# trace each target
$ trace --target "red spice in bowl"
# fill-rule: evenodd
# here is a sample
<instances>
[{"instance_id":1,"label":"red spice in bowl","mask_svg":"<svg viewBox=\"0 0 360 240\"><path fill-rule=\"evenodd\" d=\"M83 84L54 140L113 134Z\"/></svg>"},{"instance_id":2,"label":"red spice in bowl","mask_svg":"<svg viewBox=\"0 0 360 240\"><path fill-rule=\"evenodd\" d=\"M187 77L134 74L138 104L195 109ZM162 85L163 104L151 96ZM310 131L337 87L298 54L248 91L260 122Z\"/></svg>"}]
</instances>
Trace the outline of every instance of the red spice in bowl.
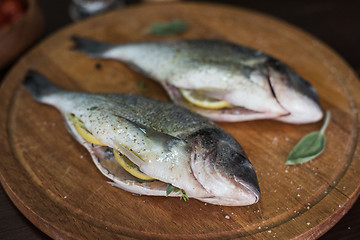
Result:
<instances>
[{"instance_id":1,"label":"red spice in bowl","mask_svg":"<svg viewBox=\"0 0 360 240\"><path fill-rule=\"evenodd\" d=\"M20 19L25 14L26 8L27 7L25 3L19 0L0 0L0 28L2 28L8 25L10 25Z\"/></svg>"},{"instance_id":2,"label":"red spice in bowl","mask_svg":"<svg viewBox=\"0 0 360 240\"><path fill-rule=\"evenodd\" d=\"M43 15L37 0L0 0L0 69L7 66L36 41L42 34L44 26L44 22Z\"/></svg>"}]
</instances>

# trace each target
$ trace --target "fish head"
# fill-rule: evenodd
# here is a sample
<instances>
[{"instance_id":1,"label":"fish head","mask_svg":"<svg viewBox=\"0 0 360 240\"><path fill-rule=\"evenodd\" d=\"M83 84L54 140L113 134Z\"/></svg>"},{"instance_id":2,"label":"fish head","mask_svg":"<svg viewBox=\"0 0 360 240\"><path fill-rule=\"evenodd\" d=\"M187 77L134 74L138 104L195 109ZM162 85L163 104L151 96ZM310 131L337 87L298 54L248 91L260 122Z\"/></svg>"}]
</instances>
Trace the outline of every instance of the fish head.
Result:
<instances>
[{"instance_id":1,"label":"fish head","mask_svg":"<svg viewBox=\"0 0 360 240\"><path fill-rule=\"evenodd\" d=\"M209 193L209 197L203 200L211 203L232 206L240 206L253 204L259 201L260 195L260 191L256 174L254 169L243 150L236 140L226 133L217 129L204 129L197 132L193 139L196 141L192 150L190 162L191 167L194 176L197 180Z\"/></svg>"},{"instance_id":2,"label":"fish head","mask_svg":"<svg viewBox=\"0 0 360 240\"><path fill-rule=\"evenodd\" d=\"M319 121L323 116L323 112L321 108L316 90L311 84L296 73L289 67L280 61L271 58L267 63L268 73L268 77L274 96L280 104L289 114L281 116L277 119L281 121L297 124L301 124Z\"/></svg>"}]
</instances>

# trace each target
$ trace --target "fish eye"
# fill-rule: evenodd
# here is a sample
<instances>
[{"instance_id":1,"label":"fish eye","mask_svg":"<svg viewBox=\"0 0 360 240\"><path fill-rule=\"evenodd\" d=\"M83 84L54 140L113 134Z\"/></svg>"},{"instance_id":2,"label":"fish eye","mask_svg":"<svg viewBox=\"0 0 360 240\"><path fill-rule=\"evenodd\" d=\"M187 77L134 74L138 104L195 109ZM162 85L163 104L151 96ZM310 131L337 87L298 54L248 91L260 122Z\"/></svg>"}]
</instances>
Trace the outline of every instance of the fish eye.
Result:
<instances>
[{"instance_id":1,"label":"fish eye","mask_svg":"<svg viewBox=\"0 0 360 240\"><path fill-rule=\"evenodd\" d=\"M235 161L237 163L242 165L247 163L247 161L246 157L239 153L235 152L233 154L232 152L232 157Z\"/></svg>"}]
</instances>

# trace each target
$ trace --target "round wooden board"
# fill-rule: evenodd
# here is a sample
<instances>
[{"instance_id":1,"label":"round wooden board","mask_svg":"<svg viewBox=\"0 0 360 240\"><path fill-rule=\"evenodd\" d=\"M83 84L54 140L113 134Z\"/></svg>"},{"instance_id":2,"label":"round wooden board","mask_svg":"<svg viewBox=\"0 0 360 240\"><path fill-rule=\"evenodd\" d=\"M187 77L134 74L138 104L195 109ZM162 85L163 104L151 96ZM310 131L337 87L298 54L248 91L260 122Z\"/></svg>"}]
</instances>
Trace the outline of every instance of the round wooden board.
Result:
<instances>
[{"instance_id":1,"label":"round wooden board","mask_svg":"<svg viewBox=\"0 0 360 240\"><path fill-rule=\"evenodd\" d=\"M22 58L5 79L1 87L0 144L0 176L3 187L20 211L39 228L53 238L100 239L128 238L185 239L239 238L250 239L264 239L317 238L330 228L348 211L359 195L360 177L359 122L360 84L354 73L344 61L321 42L298 29L271 17L243 9L218 5L190 3L141 5L116 11L72 25L47 39ZM123 42L176 38L201 38L224 39L264 51L282 60L293 68L317 89L322 107L331 111L331 120L326 132L327 144L325 152L315 160L299 166L285 166L286 156L297 141L306 134L320 129L322 122L297 126L274 121L257 121L238 123L218 123L221 127L233 135L243 147L257 172L262 195L259 203L244 207L228 207L211 205L192 199L188 203L175 198L139 196L112 187L96 168L85 149L76 142L67 132L61 116L54 108L36 103L21 84L26 71L31 68L41 72L57 84L68 89L89 92L123 92L139 94L168 101L166 93L158 84L118 62L107 60L92 60L81 53L69 50L72 45L69 37L76 34L100 40ZM144 30L154 21L168 21L175 18L189 22L189 29L184 34L165 37L160 37L144 34ZM139 81L143 81L148 91L142 93L138 86ZM100 69L94 67L98 63L102 65Z\"/></svg>"}]
</instances>

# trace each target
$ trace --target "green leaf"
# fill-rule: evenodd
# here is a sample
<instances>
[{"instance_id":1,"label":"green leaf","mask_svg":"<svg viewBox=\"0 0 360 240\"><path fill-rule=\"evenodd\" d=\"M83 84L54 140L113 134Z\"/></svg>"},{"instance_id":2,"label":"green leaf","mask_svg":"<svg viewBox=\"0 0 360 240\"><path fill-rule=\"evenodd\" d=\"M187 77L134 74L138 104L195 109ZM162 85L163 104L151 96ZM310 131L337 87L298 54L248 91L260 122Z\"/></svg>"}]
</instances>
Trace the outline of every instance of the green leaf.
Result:
<instances>
[{"instance_id":1,"label":"green leaf","mask_svg":"<svg viewBox=\"0 0 360 240\"><path fill-rule=\"evenodd\" d=\"M168 22L154 22L146 32L147 33L158 35L165 35L178 34L183 32L188 28L188 24L186 22L176 19L175 19Z\"/></svg>"},{"instance_id":2,"label":"green leaf","mask_svg":"<svg viewBox=\"0 0 360 240\"><path fill-rule=\"evenodd\" d=\"M180 191L181 194L180 199L185 201L185 202L190 199L189 198L184 190L174 187L173 185L168 183L167 185L166 192L166 196L168 196L171 192L175 192L175 193Z\"/></svg>"},{"instance_id":3,"label":"green leaf","mask_svg":"<svg viewBox=\"0 0 360 240\"><path fill-rule=\"evenodd\" d=\"M167 196L172 192L174 191L175 187L171 184L167 184L166 192L166 196Z\"/></svg>"},{"instance_id":4,"label":"green leaf","mask_svg":"<svg viewBox=\"0 0 360 240\"><path fill-rule=\"evenodd\" d=\"M180 198L181 199L185 201L185 203L188 199L189 201L189 198L184 190L181 190L181 194L182 194Z\"/></svg>"},{"instance_id":5,"label":"green leaf","mask_svg":"<svg viewBox=\"0 0 360 240\"><path fill-rule=\"evenodd\" d=\"M324 123L320 131L313 132L303 137L295 146L291 151L288 156L286 163L288 165L294 165L304 163L310 161L318 156L324 151L326 143L326 139L324 135L325 130L328 124L331 112L327 111Z\"/></svg>"}]
</instances>

